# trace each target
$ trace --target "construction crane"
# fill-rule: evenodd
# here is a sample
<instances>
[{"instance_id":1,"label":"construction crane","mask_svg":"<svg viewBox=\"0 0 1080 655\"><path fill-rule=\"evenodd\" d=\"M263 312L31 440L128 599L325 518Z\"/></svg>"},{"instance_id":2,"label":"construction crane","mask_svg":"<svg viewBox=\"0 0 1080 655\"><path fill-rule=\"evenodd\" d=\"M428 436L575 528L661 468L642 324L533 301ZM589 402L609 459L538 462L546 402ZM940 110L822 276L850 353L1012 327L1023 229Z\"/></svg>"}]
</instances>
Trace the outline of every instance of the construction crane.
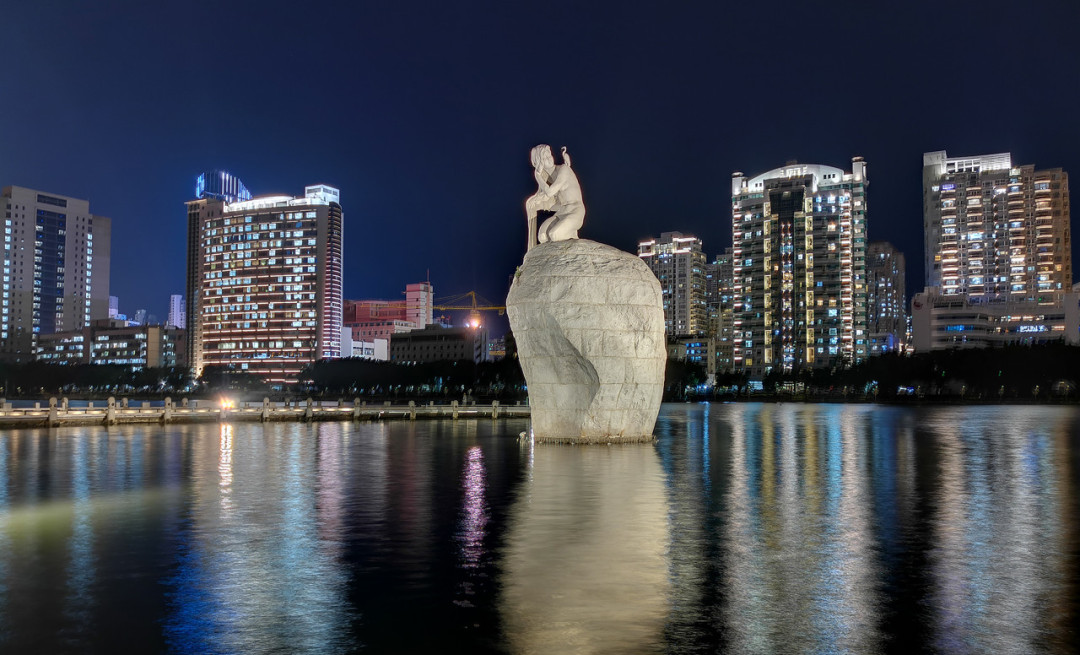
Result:
<instances>
[{"instance_id":1,"label":"construction crane","mask_svg":"<svg viewBox=\"0 0 1080 655\"><path fill-rule=\"evenodd\" d=\"M499 306L493 305L474 291L469 292L455 296L443 297L439 303L433 305L433 310L448 311L469 311L468 324L473 327L481 326L481 311L497 311L500 317L505 313L505 306Z\"/></svg>"},{"instance_id":2,"label":"construction crane","mask_svg":"<svg viewBox=\"0 0 1080 655\"><path fill-rule=\"evenodd\" d=\"M499 316L505 315L505 306L495 306L474 291L470 291L459 295L440 298L437 303L432 305L432 310L449 311L469 311L468 325L472 327L479 327L481 323L481 312L488 311L497 311ZM380 307L391 309L402 309L408 306L405 300L399 301L378 301Z\"/></svg>"}]
</instances>

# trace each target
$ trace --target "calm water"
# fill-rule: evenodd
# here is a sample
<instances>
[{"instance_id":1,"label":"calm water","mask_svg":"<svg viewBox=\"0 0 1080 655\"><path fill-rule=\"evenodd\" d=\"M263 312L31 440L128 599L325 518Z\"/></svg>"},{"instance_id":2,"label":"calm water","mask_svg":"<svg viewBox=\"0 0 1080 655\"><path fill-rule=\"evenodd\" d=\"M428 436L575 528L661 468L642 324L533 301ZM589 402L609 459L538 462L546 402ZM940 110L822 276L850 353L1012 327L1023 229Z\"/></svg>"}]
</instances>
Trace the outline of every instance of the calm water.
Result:
<instances>
[{"instance_id":1,"label":"calm water","mask_svg":"<svg viewBox=\"0 0 1080 655\"><path fill-rule=\"evenodd\" d=\"M1078 651L1080 527L1080 413L1070 408L985 407L901 409L860 405L666 405L657 428L656 446L578 447L518 444L525 421L348 423L92 428L0 432L0 653L153 652L218 653L456 652L1061 653Z\"/></svg>"}]
</instances>

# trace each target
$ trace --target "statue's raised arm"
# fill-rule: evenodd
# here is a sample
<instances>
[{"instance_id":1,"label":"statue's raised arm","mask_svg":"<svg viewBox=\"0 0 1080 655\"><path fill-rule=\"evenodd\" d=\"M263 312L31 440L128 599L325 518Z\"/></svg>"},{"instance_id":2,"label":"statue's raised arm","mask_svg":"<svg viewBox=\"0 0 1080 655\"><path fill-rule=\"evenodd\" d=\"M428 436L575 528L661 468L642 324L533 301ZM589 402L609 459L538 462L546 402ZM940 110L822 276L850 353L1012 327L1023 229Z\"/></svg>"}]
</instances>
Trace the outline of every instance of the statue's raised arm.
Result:
<instances>
[{"instance_id":1,"label":"statue's raised arm","mask_svg":"<svg viewBox=\"0 0 1080 655\"><path fill-rule=\"evenodd\" d=\"M528 249L539 243L579 238L577 231L582 227L585 211L580 184L570 164L570 158L565 147L562 148L563 164L555 165L550 146L542 143L531 150L530 157L538 187L537 193L526 200L526 208L529 232ZM536 229L537 215L541 210L553 214Z\"/></svg>"}]
</instances>

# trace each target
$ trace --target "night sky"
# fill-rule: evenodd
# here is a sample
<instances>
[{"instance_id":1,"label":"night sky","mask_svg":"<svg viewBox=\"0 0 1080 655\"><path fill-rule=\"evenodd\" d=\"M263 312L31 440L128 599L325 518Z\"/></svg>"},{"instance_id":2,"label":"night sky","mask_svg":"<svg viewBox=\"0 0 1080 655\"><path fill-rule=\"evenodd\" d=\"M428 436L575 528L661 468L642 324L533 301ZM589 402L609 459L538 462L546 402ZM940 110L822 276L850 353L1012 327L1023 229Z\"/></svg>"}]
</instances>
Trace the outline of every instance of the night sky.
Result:
<instances>
[{"instance_id":1,"label":"night sky","mask_svg":"<svg viewBox=\"0 0 1080 655\"><path fill-rule=\"evenodd\" d=\"M91 200L91 212L113 218L111 292L128 315L145 306L164 321L169 294L184 291L186 202L199 172L219 167L238 175L255 195L302 194L307 183L339 186L345 215L345 297L399 298L406 283L431 278L437 298L473 289L500 305L525 247L524 199L536 189L527 153L537 142L569 147L589 211L580 235L635 252L638 240L674 229L702 237L710 260L730 244L730 174L737 169L751 176L793 160L848 168L855 154L869 162L869 238L894 242L907 256L909 294L922 287L921 155L942 148L954 156L1011 151L1015 162L1080 174L1080 2L1033 3L808 2L802 3L597 3L348 3L140 3L6 2L0 8L0 186L19 185Z\"/></svg>"}]
</instances>

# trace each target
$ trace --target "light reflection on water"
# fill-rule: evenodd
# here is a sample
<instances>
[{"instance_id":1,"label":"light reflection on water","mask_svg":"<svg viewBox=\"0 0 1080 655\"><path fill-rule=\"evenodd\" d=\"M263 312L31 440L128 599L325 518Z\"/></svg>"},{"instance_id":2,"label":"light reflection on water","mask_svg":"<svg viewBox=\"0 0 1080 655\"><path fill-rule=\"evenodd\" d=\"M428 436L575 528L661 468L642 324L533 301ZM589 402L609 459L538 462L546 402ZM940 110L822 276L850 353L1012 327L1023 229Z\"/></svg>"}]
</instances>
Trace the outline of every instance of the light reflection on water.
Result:
<instances>
[{"instance_id":1,"label":"light reflection on water","mask_svg":"<svg viewBox=\"0 0 1080 655\"><path fill-rule=\"evenodd\" d=\"M905 409L852 405L735 404L687 407L660 417L658 450L669 480L673 519L671 579L676 582L667 633L667 647L674 652L709 652L719 646L729 653L818 652L1063 653L1077 650L1077 511L1075 482L1080 432L1075 409L994 407Z\"/></svg>"},{"instance_id":2,"label":"light reflection on water","mask_svg":"<svg viewBox=\"0 0 1080 655\"><path fill-rule=\"evenodd\" d=\"M165 624L166 641L177 651L196 653L268 652L278 650L337 652L348 646L351 638L346 629L350 611L344 595L349 575L340 558L341 533L332 527L340 522L333 496L342 476L332 457L343 436L338 424L319 424L312 434L281 430L269 436L223 424L219 440L197 439L192 452L196 460L215 464L198 468L216 473L198 476L192 488L191 521L181 532L180 549L185 559L170 584L170 605L177 611Z\"/></svg>"},{"instance_id":3,"label":"light reflection on water","mask_svg":"<svg viewBox=\"0 0 1080 655\"><path fill-rule=\"evenodd\" d=\"M125 652L238 653L280 652L635 652L1064 653L1077 651L1078 543L1077 475L1080 458L1078 412L1070 407L893 408L861 405L727 404L665 406L654 445L575 447L518 443L523 421L460 421L129 427L0 431L0 652Z\"/></svg>"},{"instance_id":4,"label":"light reflection on water","mask_svg":"<svg viewBox=\"0 0 1080 655\"><path fill-rule=\"evenodd\" d=\"M936 648L950 652L1031 653L1045 647L1064 646L1057 638L1063 621L1061 600L1075 584L1075 560L1066 556L1071 549L1075 554L1075 492L1063 458L1054 455L1054 446L1066 443L1069 424L1039 409L1013 409L1006 422L1000 410L978 417L965 416L956 411L944 412L925 425L940 445L938 460L942 488L933 525L935 547L931 552L934 584L931 595Z\"/></svg>"},{"instance_id":5,"label":"light reflection on water","mask_svg":"<svg viewBox=\"0 0 1080 655\"><path fill-rule=\"evenodd\" d=\"M663 474L653 446L636 444L616 447L534 447L530 479L519 491L507 532L504 560L503 594L500 605L511 651L529 653L605 652L616 653L663 651L663 629L669 605L668 548L669 530Z\"/></svg>"},{"instance_id":6,"label":"light reflection on water","mask_svg":"<svg viewBox=\"0 0 1080 655\"><path fill-rule=\"evenodd\" d=\"M727 563L723 582L726 599L721 605L723 623L732 647L739 652L875 652L880 649L877 563L869 523L865 472L867 461L864 441L858 431L864 408L849 407L823 421L812 406L735 406L726 407L732 432L731 483L726 497L728 514L721 537Z\"/></svg>"}]
</instances>

